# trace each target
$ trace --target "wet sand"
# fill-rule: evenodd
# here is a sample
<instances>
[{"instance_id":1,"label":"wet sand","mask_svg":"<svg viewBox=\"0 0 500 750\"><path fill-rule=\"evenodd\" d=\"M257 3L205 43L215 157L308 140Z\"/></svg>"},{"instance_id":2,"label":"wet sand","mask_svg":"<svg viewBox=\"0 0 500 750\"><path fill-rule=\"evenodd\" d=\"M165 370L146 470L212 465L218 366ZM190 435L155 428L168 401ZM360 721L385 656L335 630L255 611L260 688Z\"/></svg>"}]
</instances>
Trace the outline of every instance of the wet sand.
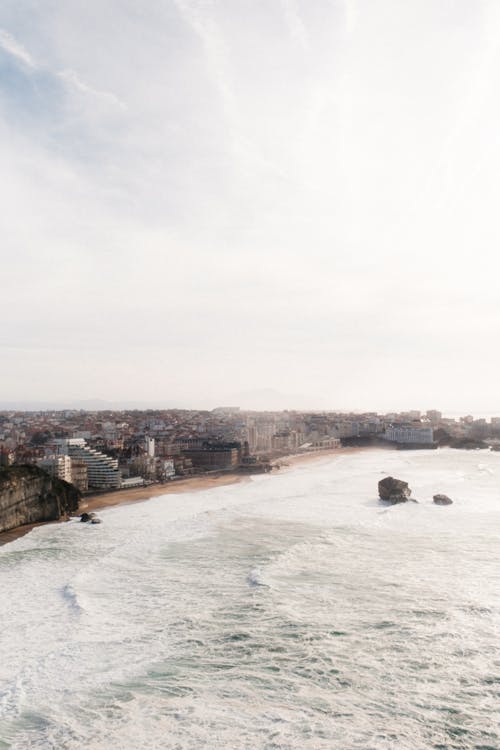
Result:
<instances>
[{"instance_id":1,"label":"wet sand","mask_svg":"<svg viewBox=\"0 0 500 750\"><path fill-rule=\"evenodd\" d=\"M193 476L147 486L108 492L84 497L80 504L80 511L89 512L95 512L105 508L131 503L141 502L157 496L200 491L247 481L253 475L239 472L221 472L197 476ZM272 474L277 475L282 472L290 470L295 466L300 464L371 449L370 447L349 447L294 454L273 459L271 463L281 468L273 470ZM60 523L65 521L54 521L24 525L5 532L0 532L0 546L16 540L38 526L48 523Z\"/></svg>"},{"instance_id":2,"label":"wet sand","mask_svg":"<svg viewBox=\"0 0 500 750\"><path fill-rule=\"evenodd\" d=\"M334 457L373 449L373 446L356 446L354 447L343 447L335 449L322 450L293 454L276 459L271 462L274 464L279 464L282 470L290 469L297 465Z\"/></svg>"}]
</instances>

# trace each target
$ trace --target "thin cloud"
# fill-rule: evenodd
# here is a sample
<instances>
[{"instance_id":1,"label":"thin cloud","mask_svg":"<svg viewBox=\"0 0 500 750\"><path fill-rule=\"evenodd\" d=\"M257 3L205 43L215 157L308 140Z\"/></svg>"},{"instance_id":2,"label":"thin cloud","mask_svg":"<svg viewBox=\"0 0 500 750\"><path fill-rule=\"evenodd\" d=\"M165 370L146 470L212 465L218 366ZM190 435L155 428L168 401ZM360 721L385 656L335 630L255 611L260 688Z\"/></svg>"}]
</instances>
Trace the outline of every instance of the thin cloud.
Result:
<instances>
[{"instance_id":1,"label":"thin cloud","mask_svg":"<svg viewBox=\"0 0 500 750\"><path fill-rule=\"evenodd\" d=\"M34 69L38 67L38 66L29 52L8 32L3 29L0 29L0 47L19 62L30 68Z\"/></svg>"},{"instance_id":2,"label":"thin cloud","mask_svg":"<svg viewBox=\"0 0 500 750\"><path fill-rule=\"evenodd\" d=\"M95 89L84 82L79 78L75 71L67 69L57 73L58 77L71 87L84 94L101 99L118 107L123 110L127 110L127 105L123 102L114 94L110 92Z\"/></svg>"},{"instance_id":3,"label":"thin cloud","mask_svg":"<svg viewBox=\"0 0 500 750\"><path fill-rule=\"evenodd\" d=\"M185 0L173 0L181 16L201 40L204 48L210 75L214 84L221 94L224 104L228 114L233 114L237 108L229 69L227 49L222 35L216 21L196 5Z\"/></svg>"}]
</instances>

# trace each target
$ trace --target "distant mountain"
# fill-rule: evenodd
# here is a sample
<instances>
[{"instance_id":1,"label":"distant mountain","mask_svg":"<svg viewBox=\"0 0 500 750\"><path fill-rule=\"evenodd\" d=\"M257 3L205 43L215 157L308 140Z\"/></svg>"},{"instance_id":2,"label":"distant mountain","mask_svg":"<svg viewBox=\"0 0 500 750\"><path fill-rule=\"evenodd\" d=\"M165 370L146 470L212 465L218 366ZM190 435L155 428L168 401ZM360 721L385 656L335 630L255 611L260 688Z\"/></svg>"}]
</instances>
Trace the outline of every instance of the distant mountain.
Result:
<instances>
[{"instance_id":1,"label":"distant mountain","mask_svg":"<svg viewBox=\"0 0 500 750\"><path fill-rule=\"evenodd\" d=\"M161 409L209 410L215 407L228 404L240 407L242 410L269 411L296 410L333 410L332 404L319 397L282 392L272 388L260 388L229 394L219 399L209 398L204 399L197 398L190 402L184 398L177 401L151 400L121 400L111 401L97 398L89 399L76 399L66 398L58 400L24 400L0 401L0 411L57 411L68 410L107 411Z\"/></svg>"},{"instance_id":2,"label":"distant mountain","mask_svg":"<svg viewBox=\"0 0 500 750\"><path fill-rule=\"evenodd\" d=\"M242 410L258 410L270 411L293 410L313 410L332 409L331 404L326 404L323 399L302 394L284 393L272 388L262 388L235 393L230 396L227 402L238 404Z\"/></svg>"}]
</instances>

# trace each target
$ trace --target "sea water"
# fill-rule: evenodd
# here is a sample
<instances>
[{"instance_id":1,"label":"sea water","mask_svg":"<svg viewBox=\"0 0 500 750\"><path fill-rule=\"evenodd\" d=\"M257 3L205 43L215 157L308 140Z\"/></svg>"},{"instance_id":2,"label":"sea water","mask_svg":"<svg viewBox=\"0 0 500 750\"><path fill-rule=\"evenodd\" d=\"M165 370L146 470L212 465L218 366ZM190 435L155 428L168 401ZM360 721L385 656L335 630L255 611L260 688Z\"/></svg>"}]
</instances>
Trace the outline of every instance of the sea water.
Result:
<instances>
[{"instance_id":1,"label":"sea water","mask_svg":"<svg viewBox=\"0 0 500 750\"><path fill-rule=\"evenodd\" d=\"M198 492L159 497L143 503L106 509L99 527L73 522L43 527L0 549L0 748L69 750L210 749L422 750L427 748L493 750L500 748L500 547L500 453L442 450L432 451L368 450L302 464L280 475L257 476L244 483ZM386 507L377 500L377 480L389 474L408 481L418 502ZM445 508L432 505L432 494L449 493L455 503Z\"/></svg>"}]
</instances>

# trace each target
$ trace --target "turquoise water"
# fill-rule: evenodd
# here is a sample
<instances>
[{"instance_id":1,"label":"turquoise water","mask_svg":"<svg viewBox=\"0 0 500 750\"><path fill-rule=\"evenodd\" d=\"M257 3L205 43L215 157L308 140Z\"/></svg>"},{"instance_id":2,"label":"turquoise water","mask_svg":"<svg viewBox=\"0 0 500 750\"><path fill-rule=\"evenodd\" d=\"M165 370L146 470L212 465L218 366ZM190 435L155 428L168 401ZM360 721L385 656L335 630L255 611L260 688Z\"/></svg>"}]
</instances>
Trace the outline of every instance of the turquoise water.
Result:
<instances>
[{"instance_id":1,"label":"turquoise water","mask_svg":"<svg viewBox=\"0 0 500 750\"><path fill-rule=\"evenodd\" d=\"M433 451L405 452L373 450L305 464L279 476L257 477L247 483L190 494L164 496L145 503L104 510L100 527L72 523L43 527L0 550L0 748L106 749L111 748L224 748L405 749L500 748L500 564L500 453ZM408 480L419 503L385 508L376 498L377 479L389 474ZM434 492L445 492L455 499L452 507L433 506Z\"/></svg>"}]
</instances>

